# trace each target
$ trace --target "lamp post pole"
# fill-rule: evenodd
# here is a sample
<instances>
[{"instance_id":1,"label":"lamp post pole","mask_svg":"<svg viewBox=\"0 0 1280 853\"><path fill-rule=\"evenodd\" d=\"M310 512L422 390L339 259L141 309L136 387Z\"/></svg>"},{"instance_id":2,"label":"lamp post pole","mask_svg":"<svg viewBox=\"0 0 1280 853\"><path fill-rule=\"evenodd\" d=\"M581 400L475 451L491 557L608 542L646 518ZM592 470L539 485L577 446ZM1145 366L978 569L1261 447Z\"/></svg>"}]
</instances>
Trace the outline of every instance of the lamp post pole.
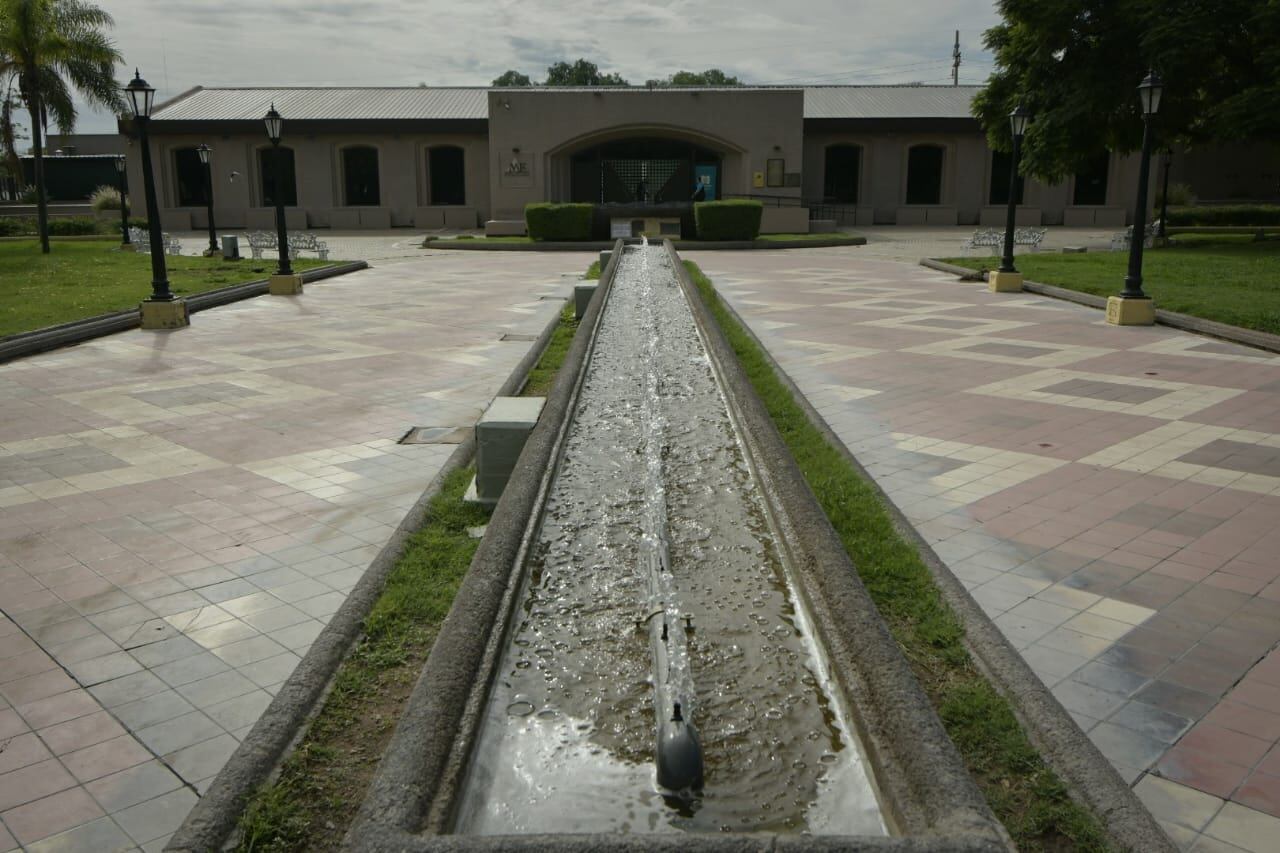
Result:
<instances>
[{"instance_id":1,"label":"lamp post pole","mask_svg":"<svg viewBox=\"0 0 1280 853\"><path fill-rule=\"evenodd\" d=\"M1167 237L1166 229L1167 223L1169 189L1172 155L1172 148L1166 148L1163 157L1164 174L1161 201L1161 209L1158 232L1158 236L1163 242Z\"/></svg>"},{"instance_id":2,"label":"lamp post pole","mask_svg":"<svg viewBox=\"0 0 1280 853\"><path fill-rule=\"evenodd\" d=\"M293 275L289 254L286 221L283 199L282 165L280 151L281 134L283 119L272 104L264 120L273 149L273 168L274 174L273 191L276 213L277 234L279 249L279 259L277 275Z\"/></svg>"},{"instance_id":3,"label":"lamp post pole","mask_svg":"<svg viewBox=\"0 0 1280 853\"><path fill-rule=\"evenodd\" d=\"M207 209L209 248L204 254L208 257L215 256L219 251L216 235L216 227L214 218L213 187L210 158L211 150L206 144L202 143L197 149L201 161L204 168L204 174Z\"/></svg>"},{"instance_id":4,"label":"lamp post pole","mask_svg":"<svg viewBox=\"0 0 1280 853\"><path fill-rule=\"evenodd\" d=\"M157 329L176 328L190 325L185 301L174 298L168 281L160 216L152 168L147 131L156 91L135 70L135 77L125 89L138 130L147 214L152 272L152 294L141 306L143 328Z\"/></svg>"},{"instance_id":5,"label":"lamp post pole","mask_svg":"<svg viewBox=\"0 0 1280 853\"><path fill-rule=\"evenodd\" d=\"M1012 135L1012 146L1003 257L999 271L1003 273L1017 273L1014 261L1014 241L1016 225L1016 209L1018 202L1018 172L1022 141L1029 118L1029 114L1022 106L1018 106L1010 115Z\"/></svg>"},{"instance_id":6,"label":"lamp post pole","mask_svg":"<svg viewBox=\"0 0 1280 853\"><path fill-rule=\"evenodd\" d=\"M126 159L125 155L118 155L115 161L115 167L118 173L118 189L120 197L122 247L133 248L130 236L128 222L127 183Z\"/></svg>"},{"instance_id":7,"label":"lamp post pole","mask_svg":"<svg viewBox=\"0 0 1280 853\"><path fill-rule=\"evenodd\" d=\"M1152 325L1155 319L1153 303L1142 290L1142 274L1143 252L1146 236L1149 176L1154 133L1152 118L1158 111L1163 92L1163 83L1153 69L1138 87L1144 118L1143 140L1130 246L1128 269L1120 296L1108 298L1107 322L1119 325Z\"/></svg>"}]
</instances>

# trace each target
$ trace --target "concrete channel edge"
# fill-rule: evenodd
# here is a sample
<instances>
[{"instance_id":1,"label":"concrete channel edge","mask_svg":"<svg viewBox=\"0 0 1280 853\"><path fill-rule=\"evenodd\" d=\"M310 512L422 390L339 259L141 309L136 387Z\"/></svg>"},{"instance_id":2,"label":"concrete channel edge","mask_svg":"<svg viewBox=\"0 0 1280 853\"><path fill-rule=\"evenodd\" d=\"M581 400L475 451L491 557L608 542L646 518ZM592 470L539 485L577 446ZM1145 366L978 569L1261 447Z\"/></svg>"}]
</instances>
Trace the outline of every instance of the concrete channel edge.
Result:
<instances>
[{"instance_id":1,"label":"concrete channel edge","mask_svg":"<svg viewBox=\"0 0 1280 853\"><path fill-rule=\"evenodd\" d=\"M1070 716L914 525L857 459L729 302L722 299L722 304L758 348L812 423L876 492L900 535L914 546L929 569L944 598L963 623L967 645L981 669L1013 707L1032 742L1052 768L1061 776L1074 797L1097 815L1110 839L1122 848L1142 853L1176 853L1177 849L1135 793Z\"/></svg>"},{"instance_id":2,"label":"concrete channel edge","mask_svg":"<svg viewBox=\"0 0 1280 853\"><path fill-rule=\"evenodd\" d=\"M673 836L565 835L474 837L447 834L465 777L465 764L477 741L489 690L525 579L524 564L589 360L599 321L621 254L618 242L538 424L530 438L391 741L354 825L343 840L345 849L442 851L641 850L797 850L992 851L1009 849L1009 840L972 780L853 569L843 549L734 358L728 367L739 372L726 394L751 394L751 432L772 430L772 437L758 441L753 457L788 504L787 523L804 542L796 556L806 563L806 582L818 576L816 624L844 623L837 636L825 636L828 655L838 669L855 668L857 674L842 672L839 681L853 692L858 709L869 709L874 731L859 731L877 759L877 770L891 774L891 785L880 784L887 798L887 819L909 834L885 838L754 835L689 835ZM722 362L731 353L719 330L697 314L701 302L691 302L700 329ZM680 284L690 293L686 274Z\"/></svg>"},{"instance_id":3,"label":"concrete channel edge","mask_svg":"<svg viewBox=\"0 0 1280 853\"><path fill-rule=\"evenodd\" d=\"M140 312L136 308L106 314L13 335L0 339L0 363L91 340L100 337L136 328L140 322ZM186 297L189 312L193 313L264 294L268 292L268 279L261 279L228 286ZM369 268L367 261L355 261L311 269L300 274L305 284Z\"/></svg>"},{"instance_id":4,"label":"concrete channel edge","mask_svg":"<svg viewBox=\"0 0 1280 853\"><path fill-rule=\"evenodd\" d=\"M410 538L423 524L429 504L449 475L469 464L476 446L473 433L457 446L362 575L360 579L251 730L164 848L172 853L205 853L222 849L234 834L239 817L253 792L270 779L304 733L306 723L319 710L339 668L361 633L363 621L379 598L390 573L403 554ZM507 396L519 393L549 343L561 318L558 311L495 395Z\"/></svg>"},{"instance_id":5,"label":"concrete channel edge","mask_svg":"<svg viewBox=\"0 0 1280 853\"><path fill-rule=\"evenodd\" d=\"M1275 353L1280 353L1280 335L1253 330L1179 313L1155 308L1156 323L1181 330L1219 339ZM1107 303L1106 297L1083 293L1053 285L1024 280L1023 287L1024 291L1105 310ZM929 258L919 260L920 265L943 272L969 277L980 271ZM983 272L984 281L987 275Z\"/></svg>"}]
</instances>

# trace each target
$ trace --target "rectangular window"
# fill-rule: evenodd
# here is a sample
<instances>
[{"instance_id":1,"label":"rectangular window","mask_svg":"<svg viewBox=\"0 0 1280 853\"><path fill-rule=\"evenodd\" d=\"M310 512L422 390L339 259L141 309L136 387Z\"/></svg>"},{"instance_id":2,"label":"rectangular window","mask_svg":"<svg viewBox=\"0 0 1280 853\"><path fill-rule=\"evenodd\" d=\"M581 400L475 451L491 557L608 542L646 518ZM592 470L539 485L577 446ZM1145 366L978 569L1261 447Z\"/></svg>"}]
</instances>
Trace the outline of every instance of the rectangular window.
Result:
<instances>
[{"instance_id":1,"label":"rectangular window","mask_svg":"<svg viewBox=\"0 0 1280 853\"><path fill-rule=\"evenodd\" d=\"M360 146L343 149L344 201L347 206L378 206L380 202L378 151L371 147Z\"/></svg>"},{"instance_id":2,"label":"rectangular window","mask_svg":"<svg viewBox=\"0 0 1280 853\"><path fill-rule=\"evenodd\" d=\"M297 205L296 180L293 149L282 146L277 148L264 148L258 150L262 202L265 207L273 207L276 203L277 186L282 196L282 204L287 207ZM279 176L277 176L277 161L279 165Z\"/></svg>"},{"instance_id":3,"label":"rectangular window","mask_svg":"<svg viewBox=\"0 0 1280 853\"><path fill-rule=\"evenodd\" d=\"M941 191L943 172L944 150L941 146L927 145L911 147L908 154L906 205L936 205L941 203Z\"/></svg>"},{"instance_id":4,"label":"rectangular window","mask_svg":"<svg viewBox=\"0 0 1280 853\"><path fill-rule=\"evenodd\" d=\"M785 160L781 158L767 159L766 180L767 187L783 187L785 184Z\"/></svg>"},{"instance_id":5,"label":"rectangular window","mask_svg":"<svg viewBox=\"0 0 1280 853\"><path fill-rule=\"evenodd\" d=\"M177 206L182 207L199 207L206 206L208 202L206 183L205 165L199 160L199 152L194 148L185 148L174 151L177 197Z\"/></svg>"}]
</instances>

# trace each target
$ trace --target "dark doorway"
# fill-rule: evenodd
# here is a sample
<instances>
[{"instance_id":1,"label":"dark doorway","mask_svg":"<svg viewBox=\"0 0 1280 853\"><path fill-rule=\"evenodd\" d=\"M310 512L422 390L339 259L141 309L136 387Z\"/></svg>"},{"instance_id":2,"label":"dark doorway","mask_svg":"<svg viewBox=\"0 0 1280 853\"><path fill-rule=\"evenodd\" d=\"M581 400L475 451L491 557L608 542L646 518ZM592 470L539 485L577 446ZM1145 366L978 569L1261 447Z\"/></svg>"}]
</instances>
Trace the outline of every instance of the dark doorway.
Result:
<instances>
[{"instance_id":1,"label":"dark doorway","mask_svg":"<svg viewBox=\"0 0 1280 853\"><path fill-rule=\"evenodd\" d=\"M282 146L278 148L264 148L258 150L259 172L261 179L261 194L263 207L273 207L276 203L276 192L280 191L283 206L296 206L297 202L294 152L292 148ZM280 165L277 175L277 161Z\"/></svg>"},{"instance_id":2,"label":"dark doorway","mask_svg":"<svg viewBox=\"0 0 1280 853\"><path fill-rule=\"evenodd\" d=\"M858 203L861 158L862 150L860 146L852 145L834 145L827 148L825 154L824 185L824 200L831 203L844 204L854 204Z\"/></svg>"},{"instance_id":3,"label":"dark doorway","mask_svg":"<svg viewBox=\"0 0 1280 853\"><path fill-rule=\"evenodd\" d=\"M430 200L430 205L466 205L465 178L465 156L462 148L453 146L443 146L429 149L428 160Z\"/></svg>"},{"instance_id":4,"label":"dark doorway","mask_svg":"<svg viewBox=\"0 0 1280 853\"><path fill-rule=\"evenodd\" d=\"M673 140L640 138L606 143L574 154L571 169L571 200L576 202L637 205L684 204L720 197L720 156L714 152L691 144Z\"/></svg>"},{"instance_id":5,"label":"dark doorway","mask_svg":"<svg viewBox=\"0 0 1280 853\"><path fill-rule=\"evenodd\" d=\"M378 206L380 202L378 152L376 148L365 146L343 148L344 202L346 206Z\"/></svg>"},{"instance_id":6,"label":"dark doorway","mask_svg":"<svg viewBox=\"0 0 1280 853\"><path fill-rule=\"evenodd\" d=\"M199 152L194 148L185 148L174 151L177 192L177 206L182 207L206 206L208 202L205 178L205 167L199 158Z\"/></svg>"},{"instance_id":7,"label":"dark doorway","mask_svg":"<svg viewBox=\"0 0 1280 853\"><path fill-rule=\"evenodd\" d=\"M1110 152L1104 152L1097 157L1083 170L1076 173L1072 205L1089 205L1098 206L1105 205L1107 200L1107 188L1110 159Z\"/></svg>"},{"instance_id":8,"label":"dark doorway","mask_svg":"<svg viewBox=\"0 0 1280 853\"><path fill-rule=\"evenodd\" d=\"M1010 167L1012 159L1012 153L996 151L992 153L991 175L988 204L994 206L1004 206L1008 204L1009 194ZM1017 181L1016 204L1022 205L1025 188L1025 179L1019 174Z\"/></svg>"},{"instance_id":9,"label":"dark doorway","mask_svg":"<svg viewBox=\"0 0 1280 853\"><path fill-rule=\"evenodd\" d=\"M933 205L940 204L943 172L944 150L941 146L931 145L920 145L909 148L908 159L906 205Z\"/></svg>"}]
</instances>

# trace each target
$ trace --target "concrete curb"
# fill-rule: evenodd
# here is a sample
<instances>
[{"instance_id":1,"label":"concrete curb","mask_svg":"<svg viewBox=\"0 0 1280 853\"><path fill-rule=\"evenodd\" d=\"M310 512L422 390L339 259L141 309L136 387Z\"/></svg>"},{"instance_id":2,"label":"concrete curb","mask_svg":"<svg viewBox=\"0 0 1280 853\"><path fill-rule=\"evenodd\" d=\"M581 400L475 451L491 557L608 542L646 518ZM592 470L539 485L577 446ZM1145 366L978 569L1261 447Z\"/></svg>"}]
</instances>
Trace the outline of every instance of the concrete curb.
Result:
<instances>
[{"instance_id":1,"label":"concrete curb","mask_svg":"<svg viewBox=\"0 0 1280 853\"><path fill-rule=\"evenodd\" d=\"M720 297L725 307L760 350L778 378L784 383L812 423L876 492L899 534L917 549L947 602L965 626L966 644L980 667L1004 697L1010 701L1031 740L1048 764L1063 778L1074 798L1094 811L1112 841L1122 848L1141 853L1177 853L1178 848L1171 842L1144 805L964 587L920 533L852 453L729 302Z\"/></svg>"},{"instance_id":2,"label":"concrete curb","mask_svg":"<svg viewBox=\"0 0 1280 853\"><path fill-rule=\"evenodd\" d=\"M1280 354L1280 335L1257 331L1157 308L1155 312L1157 323L1182 330ZM1029 292L1104 310L1107 303L1106 297L1083 293L1053 285L1024 280L1023 290ZM919 260L920 265L943 272L959 275L973 275L977 270L927 258Z\"/></svg>"},{"instance_id":3,"label":"concrete curb","mask_svg":"<svg viewBox=\"0 0 1280 853\"><path fill-rule=\"evenodd\" d=\"M141 313L135 308L53 326L0 338L0 363L83 342L138 327ZM268 279L261 279L220 288L186 297L188 311L192 313L268 293ZM313 282L369 268L369 264L363 260L312 269L301 273L304 282Z\"/></svg>"},{"instance_id":4,"label":"concrete curb","mask_svg":"<svg viewBox=\"0 0 1280 853\"><path fill-rule=\"evenodd\" d=\"M446 477L468 464L475 450L475 435L469 435L453 452L396 529L251 730L165 847L165 851L213 851L222 849L233 832L250 795L270 778L302 733L309 718L318 710L337 670L362 632L363 621L381 594L387 578L403 554L411 536L422 526L430 500L438 493ZM548 344L560 319L558 311L495 395L506 396L518 393Z\"/></svg>"},{"instance_id":5,"label":"concrete curb","mask_svg":"<svg viewBox=\"0 0 1280 853\"><path fill-rule=\"evenodd\" d=\"M614 243L605 241L582 242L494 243L478 240L434 239L429 237L423 244L423 248L442 250L484 251L532 251L536 252L581 251L596 252L611 249ZM840 240L747 241L675 241L676 250L690 251L741 250L779 250L857 246L865 245L867 240L863 236L850 239Z\"/></svg>"},{"instance_id":6,"label":"concrete curb","mask_svg":"<svg viewBox=\"0 0 1280 853\"><path fill-rule=\"evenodd\" d=\"M429 828L446 825L463 780L463 764L479 732L491 679L500 659L507 621L521 587L520 567L530 542L530 521L553 474L568 420L577 397L606 294L622 252L619 240L544 405L542 416L528 439L418 679L343 846L361 849L379 829L408 837L425 821Z\"/></svg>"}]
</instances>

